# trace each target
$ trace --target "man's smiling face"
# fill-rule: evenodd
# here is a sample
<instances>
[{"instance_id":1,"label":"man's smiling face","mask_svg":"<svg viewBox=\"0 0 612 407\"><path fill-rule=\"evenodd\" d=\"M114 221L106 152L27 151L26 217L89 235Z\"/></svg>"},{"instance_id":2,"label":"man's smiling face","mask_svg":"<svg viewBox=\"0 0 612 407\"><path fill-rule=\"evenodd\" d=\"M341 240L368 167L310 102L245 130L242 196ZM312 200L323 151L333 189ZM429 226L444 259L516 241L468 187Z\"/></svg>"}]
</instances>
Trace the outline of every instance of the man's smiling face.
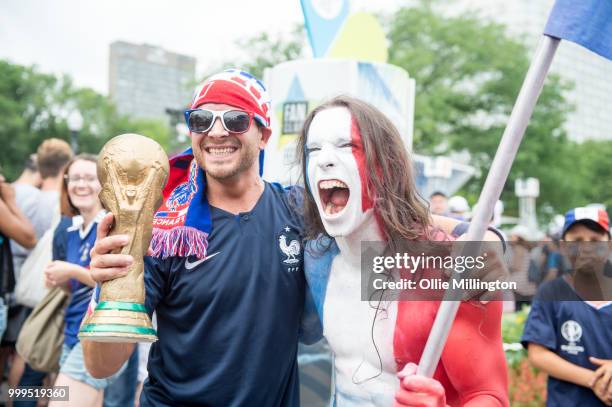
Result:
<instances>
[{"instance_id":1,"label":"man's smiling face","mask_svg":"<svg viewBox=\"0 0 612 407\"><path fill-rule=\"evenodd\" d=\"M312 121L308 132L306 144L307 164L307 175L308 183L318 208L321 219L327 233L333 237L348 236L363 224L372 214L371 205L363 205L368 199L363 197L365 190L360 174L360 168L365 164L356 158L356 154L363 155L361 138L353 122L350 112L345 107L333 107L319 112Z\"/></svg>"},{"instance_id":2,"label":"man's smiling face","mask_svg":"<svg viewBox=\"0 0 612 407\"><path fill-rule=\"evenodd\" d=\"M220 118L217 118L211 129L206 134L191 133L193 153L200 167L204 169L210 177L220 180L229 179L239 175L254 166L258 166L259 153L265 146L267 140L253 120L245 133L237 134L228 132L223 126ZM198 108L215 111L232 110L242 110L226 104L214 103L205 103Z\"/></svg>"}]
</instances>

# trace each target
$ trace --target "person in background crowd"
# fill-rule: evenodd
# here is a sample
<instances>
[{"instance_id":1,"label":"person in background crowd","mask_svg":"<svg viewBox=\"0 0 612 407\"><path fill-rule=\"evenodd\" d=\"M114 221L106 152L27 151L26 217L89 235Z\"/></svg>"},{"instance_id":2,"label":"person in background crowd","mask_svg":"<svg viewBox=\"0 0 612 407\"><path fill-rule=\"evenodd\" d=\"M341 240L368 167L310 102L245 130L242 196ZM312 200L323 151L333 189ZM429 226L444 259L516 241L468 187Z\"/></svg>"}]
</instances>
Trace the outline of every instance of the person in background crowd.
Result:
<instances>
[{"instance_id":1,"label":"person in background crowd","mask_svg":"<svg viewBox=\"0 0 612 407\"><path fill-rule=\"evenodd\" d=\"M138 349L139 361L138 366L137 387L135 397L134 407L139 407L140 395L143 388L144 382L148 375L147 368L148 357L150 351L151 343L138 343ZM154 317L153 322L154 327L158 326L157 325Z\"/></svg>"},{"instance_id":2,"label":"person in background crowd","mask_svg":"<svg viewBox=\"0 0 612 407\"><path fill-rule=\"evenodd\" d=\"M35 230L36 238L40 239L45 231L40 224L36 222L39 207L40 193L39 189L42 182L42 179L38 171L36 154L31 154L25 162L24 169L21 174L12 185L15 191L15 200L17 205L26 217L32 224ZM14 240L11 244L14 268L17 282L19 279L21 267L31 250L18 244Z\"/></svg>"},{"instance_id":3,"label":"person in background crowd","mask_svg":"<svg viewBox=\"0 0 612 407\"><path fill-rule=\"evenodd\" d=\"M33 248L37 241L34 229L30 222L18 206L16 202L16 196L14 188L7 182L4 176L0 172L0 232L7 239L13 240L29 249Z\"/></svg>"},{"instance_id":4,"label":"person in background crowd","mask_svg":"<svg viewBox=\"0 0 612 407\"><path fill-rule=\"evenodd\" d=\"M544 283L538 290L525 326L522 341L523 346L528 349L529 360L534 366L548 374L547 407L575 406L593 407L606 405L612 407L612 307L610 283L612 279L612 266L609 259L610 247L609 217L604 210L595 208L576 208L567 212L562 234L562 249L571 265L571 272ZM595 289L584 290L590 281L595 281ZM607 284L608 288L602 297L598 291Z\"/></svg>"},{"instance_id":5,"label":"person in background crowd","mask_svg":"<svg viewBox=\"0 0 612 407\"><path fill-rule=\"evenodd\" d=\"M10 311L9 306L16 281L10 240L18 243L26 250L32 249L35 245L37 240L34 228L17 204L15 190L6 180L2 174L0 174L0 292L0 334L3 338L2 347L0 351L0 377L4 377L4 369L8 358L14 350L14 343L16 336L11 338L11 332L7 332L9 323Z\"/></svg>"},{"instance_id":6,"label":"person in background crowd","mask_svg":"<svg viewBox=\"0 0 612 407\"><path fill-rule=\"evenodd\" d=\"M40 204L40 187L42 183L42 179L38 170L37 159L36 154L31 154L26 160L24 164L24 169L19 177L12 184L15 190L16 203L26 217L32 224L34 228L37 240L41 238L45 231L44 227L39 220L38 213ZM26 260L32 249L19 245L16 241L11 241L11 248L13 255L13 263L16 283L20 279L22 266ZM13 356L8 381L9 387L15 387L18 383L24 371L25 363L16 352ZM27 310L24 311L22 307L13 305L13 312L18 311L24 315ZM23 322L15 318L13 324L17 324ZM20 330L20 326L14 326L13 329ZM10 406L12 400L9 400L8 405Z\"/></svg>"},{"instance_id":7,"label":"person in background crowd","mask_svg":"<svg viewBox=\"0 0 612 407\"><path fill-rule=\"evenodd\" d=\"M110 383L109 379L95 379L88 374L84 365L82 348L77 335L83 317L87 309L95 283L88 268L90 260L90 251L95 241L97 224L105 212L98 197L101 187L97 177L97 160L95 156L82 154L77 156L66 166L61 194L61 207L63 216L72 216L72 221L69 227L57 227L53 243L53 260L44 271L46 285L50 288L60 286L70 290L71 296L65 315L64 343L60 360L60 370L54 386L70 386L70 400L68 406L102 406L103 390ZM49 406L67 405L57 401L50 401Z\"/></svg>"},{"instance_id":8,"label":"person in background crowd","mask_svg":"<svg viewBox=\"0 0 612 407\"><path fill-rule=\"evenodd\" d=\"M42 142L38 148L35 156L40 180L40 191L32 189L38 177L32 173L29 162L24 172L16 182L17 186L22 190L21 195L23 199L20 203L31 210L31 220L39 238L48 230L56 225L52 224L53 219L59 217L60 193L63 183L63 171L73 155L70 145L62 139L51 138ZM9 386L42 386L46 373L35 371L25 363L19 355L14 353L9 380ZM22 326L32 309L24 306L14 304L12 307L9 330L2 340L13 346L18 336ZM21 407L34 406L35 402L27 401L20 401L13 404ZM16 270L17 279L19 278L21 265L26 257L18 260L19 266Z\"/></svg>"},{"instance_id":9,"label":"person in background crowd","mask_svg":"<svg viewBox=\"0 0 612 407\"><path fill-rule=\"evenodd\" d=\"M510 237L511 247L509 268L511 281L516 282L517 287L514 291L515 310L519 311L525 305L529 305L533 296L537 289L537 283L529 279L530 253L532 247L529 229L523 225L516 225L510 232Z\"/></svg>"},{"instance_id":10,"label":"person in background crowd","mask_svg":"<svg viewBox=\"0 0 612 407\"><path fill-rule=\"evenodd\" d=\"M28 185L33 187L39 190L42 184L42 178L38 170L37 155L34 153L27 158L24 163L24 168L22 172L18 178L13 182L13 186L16 187L19 185Z\"/></svg>"},{"instance_id":11,"label":"person in background crowd","mask_svg":"<svg viewBox=\"0 0 612 407\"><path fill-rule=\"evenodd\" d=\"M430 205L430 210L432 214L437 215L443 216L447 216L448 212L448 198L442 191L436 191L431 194L429 199Z\"/></svg>"},{"instance_id":12,"label":"person in background crowd","mask_svg":"<svg viewBox=\"0 0 612 407\"><path fill-rule=\"evenodd\" d=\"M563 274L566 268L565 263L566 261L560 251L560 233L550 235L543 249L543 253L545 257L545 261L543 269L543 281L548 281L553 280Z\"/></svg>"},{"instance_id":13,"label":"person in background crowd","mask_svg":"<svg viewBox=\"0 0 612 407\"><path fill-rule=\"evenodd\" d=\"M108 386L104 391L104 396L103 407L114 407L133 406L140 393L138 389L139 377L140 347L140 343L128 360L124 371L118 374L115 379ZM148 358L148 351L146 355Z\"/></svg>"},{"instance_id":14,"label":"person in background crowd","mask_svg":"<svg viewBox=\"0 0 612 407\"><path fill-rule=\"evenodd\" d=\"M467 201L464 197L456 195L452 197L448 200L448 209L449 211L448 216L463 221L467 220L469 216L470 207Z\"/></svg>"},{"instance_id":15,"label":"person in background crowd","mask_svg":"<svg viewBox=\"0 0 612 407\"><path fill-rule=\"evenodd\" d=\"M65 167L73 157L73 152L69 144L63 140L52 138L44 141L37 149L38 168L42 179L41 190L41 200L38 215L42 222L46 222L43 226L46 231L51 225L51 221L54 212L60 204L60 195L64 182L63 176Z\"/></svg>"}]
</instances>

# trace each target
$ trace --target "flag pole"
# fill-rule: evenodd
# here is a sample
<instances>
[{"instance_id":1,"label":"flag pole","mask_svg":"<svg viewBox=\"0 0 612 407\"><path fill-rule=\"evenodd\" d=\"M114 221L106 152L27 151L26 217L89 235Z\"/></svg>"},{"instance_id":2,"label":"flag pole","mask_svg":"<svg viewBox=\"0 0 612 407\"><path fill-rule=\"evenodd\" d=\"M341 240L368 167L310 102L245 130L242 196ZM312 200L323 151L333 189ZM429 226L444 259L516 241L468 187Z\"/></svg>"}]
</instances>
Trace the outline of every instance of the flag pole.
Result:
<instances>
[{"instance_id":1,"label":"flag pole","mask_svg":"<svg viewBox=\"0 0 612 407\"><path fill-rule=\"evenodd\" d=\"M487 229L496 202L500 196L535 106L543 87L548 72L560 41L559 39L544 35L537 49L518 96L488 174L475 211L474 216L470 223L466 236L467 241L476 242L482 240ZM432 377L437 366L460 304L458 300L448 300L456 297L456 293L451 293L452 289L448 289L440 306L418 366L417 374Z\"/></svg>"}]
</instances>

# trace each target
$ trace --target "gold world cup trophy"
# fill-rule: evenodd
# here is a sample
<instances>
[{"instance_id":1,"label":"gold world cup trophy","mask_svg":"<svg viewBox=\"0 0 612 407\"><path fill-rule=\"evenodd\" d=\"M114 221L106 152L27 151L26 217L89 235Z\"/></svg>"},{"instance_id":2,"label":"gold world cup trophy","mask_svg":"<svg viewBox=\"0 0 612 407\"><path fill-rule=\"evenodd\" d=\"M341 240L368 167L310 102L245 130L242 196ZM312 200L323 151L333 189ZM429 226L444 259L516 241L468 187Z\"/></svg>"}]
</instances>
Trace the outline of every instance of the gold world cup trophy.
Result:
<instances>
[{"instance_id":1,"label":"gold world cup trophy","mask_svg":"<svg viewBox=\"0 0 612 407\"><path fill-rule=\"evenodd\" d=\"M102 187L99 197L105 208L113 213L115 221L109 235L124 234L130 237L127 245L113 253L130 254L134 260L126 276L102 283L99 302L93 313L82 324L79 334L79 338L103 342L152 342L157 340L156 331L153 327L144 305L145 296L144 277L144 257L149 247L152 235L152 222L155 211L161 204L163 188L167 180L169 169L168 157L160 145L151 139L137 134L125 134L115 137L105 144L99 156L97 167L98 176Z\"/></svg>"}]
</instances>

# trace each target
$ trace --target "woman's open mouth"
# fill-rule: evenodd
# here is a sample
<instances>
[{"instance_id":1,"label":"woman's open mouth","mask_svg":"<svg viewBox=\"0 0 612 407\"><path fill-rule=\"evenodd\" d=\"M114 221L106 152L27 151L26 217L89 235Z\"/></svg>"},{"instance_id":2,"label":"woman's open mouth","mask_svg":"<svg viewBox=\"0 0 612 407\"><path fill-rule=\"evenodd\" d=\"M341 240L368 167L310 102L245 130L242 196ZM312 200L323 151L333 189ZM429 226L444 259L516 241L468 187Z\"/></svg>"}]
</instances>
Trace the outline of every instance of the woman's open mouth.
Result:
<instances>
[{"instance_id":1,"label":"woman's open mouth","mask_svg":"<svg viewBox=\"0 0 612 407\"><path fill-rule=\"evenodd\" d=\"M335 215L340 213L347 205L350 195L350 191L347 185L342 181L335 179L323 180L318 183L319 197L320 197L323 209L326 215Z\"/></svg>"}]
</instances>

